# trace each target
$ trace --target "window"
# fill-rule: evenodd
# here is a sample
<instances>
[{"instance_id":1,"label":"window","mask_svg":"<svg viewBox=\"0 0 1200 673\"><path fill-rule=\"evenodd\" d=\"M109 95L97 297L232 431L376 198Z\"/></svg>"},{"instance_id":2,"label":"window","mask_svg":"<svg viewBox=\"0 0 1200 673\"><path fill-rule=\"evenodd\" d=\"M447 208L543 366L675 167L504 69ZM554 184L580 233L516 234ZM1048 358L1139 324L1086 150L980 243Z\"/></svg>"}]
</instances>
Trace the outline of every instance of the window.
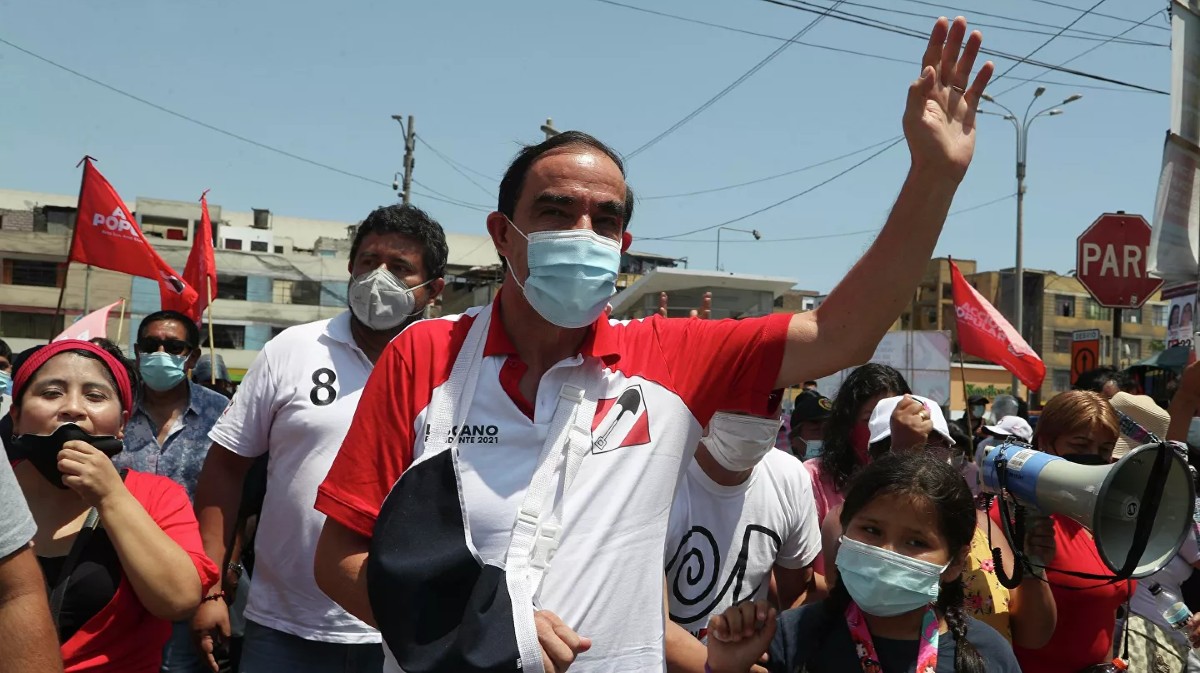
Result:
<instances>
[{"instance_id":1,"label":"window","mask_svg":"<svg viewBox=\"0 0 1200 673\"><path fill-rule=\"evenodd\" d=\"M1053 337L1053 353L1071 353L1073 335L1069 332L1063 332L1055 331Z\"/></svg>"},{"instance_id":2,"label":"window","mask_svg":"<svg viewBox=\"0 0 1200 673\"><path fill-rule=\"evenodd\" d=\"M12 259L4 261L4 280L7 284L42 287L61 287L60 269L61 265L55 262L50 262L27 260Z\"/></svg>"},{"instance_id":3,"label":"window","mask_svg":"<svg viewBox=\"0 0 1200 673\"><path fill-rule=\"evenodd\" d=\"M1168 327L1168 307L1164 305L1151 305L1152 319L1152 324L1156 327Z\"/></svg>"},{"instance_id":4,"label":"window","mask_svg":"<svg viewBox=\"0 0 1200 673\"><path fill-rule=\"evenodd\" d=\"M1054 369L1052 372L1052 386L1055 391L1065 391L1070 389L1071 385L1071 374L1070 370Z\"/></svg>"},{"instance_id":5,"label":"window","mask_svg":"<svg viewBox=\"0 0 1200 673\"><path fill-rule=\"evenodd\" d=\"M283 254L284 252L284 247L281 245L275 245L274 248L274 253L277 254Z\"/></svg>"},{"instance_id":6,"label":"window","mask_svg":"<svg viewBox=\"0 0 1200 673\"><path fill-rule=\"evenodd\" d=\"M273 303L316 306L320 304L321 284L317 281L295 281L276 279L273 285Z\"/></svg>"},{"instance_id":7,"label":"window","mask_svg":"<svg viewBox=\"0 0 1200 673\"><path fill-rule=\"evenodd\" d=\"M1061 317L1075 317L1075 297L1068 295L1055 295L1055 315Z\"/></svg>"},{"instance_id":8,"label":"window","mask_svg":"<svg viewBox=\"0 0 1200 673\"><path fill-rule=\"evenodd\" d=\"M216 299L222 299L247 300L247 277L217 273L217 288Z\"/></svg>"},{"instance_id":9,"label":"window","mask_svg":"<svg viewBox=\"0 0 1200 673\"><path fill-rule=\"evenodd\" d=\"M264 241L250 241L250 247L251 251L258 252L268 252L268 243Z\"/></svg>"},{"instance_id":10,"label":"window","mask_svg":"<svg viewBox=\"0 0 1200 673\"><path fill-rule=\"evenodd\" d=\"M230 239L226 238L225 241L225 249L232 250L242 250L242 241L239 239Z\"/></svg>"},{"instance_id":11,"label":"window","mask_svg":"<svg viewBox=\"0 0 1200 673\"><path fill-rule=\"evenodd\" d=\"M273 339L283 332L287 327L282 327L272 326L271 329L270 338Z\"/></svg>"},{"instance_id":12,"label":"window","mask_svg":"<svg viewBox=\"0 0 1200 673\"><path fill-rule=\"evenodd\" d=\"M1142 342L1138 339L1123 339L1123 355L1132 360L1142 360Z\"/></svg>"},{"instance_id":13,"label":"window","mask_svg":"<svg viewBox=\"0 0 1200 673\"><path fill-rule=\"evenodd\" d=\"M64 319L60 317L56 321L53 313L31 313L12 311L5 311L0 314L0 333L9 338L49 339L58 334L64 329Z\"/></svg>"},{"instance_id":14,"label":"window","mask_svg":"<svg viewBox=\"0 0 1200 673\"><path fill-rule=\"evenodd\" d=\"M1102 320L1111 321L1112 317L1111 309L1102 307L1093 299L1089 298L1085 300L1085 318L1091 320Z\"/></svg>"},{"instance_id":15,"label":"window","mask_svg":"<svg viewBox=\"0 0 1200 673\"><path fill-rule=\"evenodd\" d=\"M1124 309L1122 312L1122 322L1128 324L1142 324L1142 309Z\"/></svg>"},{"instance_id":16,"label":"window","mask_svg":"<svg viewBox=\"0 0 1200 673\"><path fill-rule=\"evenodd\" d=\"M212 324L213 336L213 344L216 348L240 350L244 347L245 337L245 326L239 325L232 325ZM207 345L207 335L205 338L205 345Z\"/></svg>"}]
</instances>

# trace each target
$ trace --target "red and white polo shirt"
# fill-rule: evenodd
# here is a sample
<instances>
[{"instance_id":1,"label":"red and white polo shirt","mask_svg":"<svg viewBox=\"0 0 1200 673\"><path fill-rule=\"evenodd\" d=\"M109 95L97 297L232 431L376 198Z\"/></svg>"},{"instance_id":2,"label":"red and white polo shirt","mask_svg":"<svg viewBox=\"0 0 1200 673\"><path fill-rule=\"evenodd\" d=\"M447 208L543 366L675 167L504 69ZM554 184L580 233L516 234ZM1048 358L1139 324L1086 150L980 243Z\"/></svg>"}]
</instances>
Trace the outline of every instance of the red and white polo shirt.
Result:
<instances>
[{"instance_id":1,"label":"red and white polo shirt","mask_svg":"<svg viewBox=\"0 0 1200 673\"><path fill-rule=\"evenodd\" d=\"M535 400L525 400L517 388L526 367L503 328L499 297L484 346L482 367L467 419L457 431L463 510L467 513L472 543L480 558L503 563L516 515L542 449L561 387L575 366L601 367L605 389L593 420L593 445L563 501L561 542L541 586L539 608L552 611L594 644L572 667L573 672L663 669L663 549L675 486L711 415L718 410L765 414L781 366L790 314L780 314L740 321L651 318L627 322L598 319L578 355L558 363L542 376ZM383 501L404 472L423 452L429 404L445 383L479 308L461 315L417 322L391 342L371 375L342 448L317 495L316 508L343 525L370 538Z\"/></svg>"}]
</instances>

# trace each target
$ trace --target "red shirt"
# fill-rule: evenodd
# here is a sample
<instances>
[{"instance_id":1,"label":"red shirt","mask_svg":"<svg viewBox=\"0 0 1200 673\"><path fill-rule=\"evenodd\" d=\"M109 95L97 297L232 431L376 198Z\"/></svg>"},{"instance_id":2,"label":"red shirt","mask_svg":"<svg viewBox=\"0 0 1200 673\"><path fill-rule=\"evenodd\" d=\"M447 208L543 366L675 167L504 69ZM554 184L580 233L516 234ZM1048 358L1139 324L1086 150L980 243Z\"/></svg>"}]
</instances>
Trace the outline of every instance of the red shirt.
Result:
<instances>
[{"instance_id":1,"label":"red shirt","mask_svg":"<svg viewBox=\"0 0 1200 673\"><path fill-rule=\"evenodd\" d=\"M172 631L172 622L155 617L141 604L128 579L122 571L120 583L112 600L97 614L82 626L61 648L66 673L157 673L161 665L162 650ZM197 605L204 593L218 581L218 567L206 556L201 543L198 524L191 504L183 487L164 477L129 470L124 485L163 531L190 555L202 584L202 594L196 597Z\"/></svg>"},{"instance_id":2,"label":"red shirt","mask_svg":"<svg viewBox=\"0 0 1200 673\"><path fill-rule=\"evenodd\" d=\"M1024 673L1073 673L1095 664L1106 663L1112 660L1113 638L1117 609L1129 598L1137 584L1131 581L1104 585L1101 580L1084 579L1065 574L1058 570L1104 575L1113 574L1100 557L1091 534L1078 523L1066 517L1052 514L1057 551L1055 560L1046 571L1057 608L1057 626L1051 639L1042 649L1032 650L1013 645L1013 650ZM992 518L998 522L998 508L994 505L991 511Z\"/></svg>"}]
</instances>

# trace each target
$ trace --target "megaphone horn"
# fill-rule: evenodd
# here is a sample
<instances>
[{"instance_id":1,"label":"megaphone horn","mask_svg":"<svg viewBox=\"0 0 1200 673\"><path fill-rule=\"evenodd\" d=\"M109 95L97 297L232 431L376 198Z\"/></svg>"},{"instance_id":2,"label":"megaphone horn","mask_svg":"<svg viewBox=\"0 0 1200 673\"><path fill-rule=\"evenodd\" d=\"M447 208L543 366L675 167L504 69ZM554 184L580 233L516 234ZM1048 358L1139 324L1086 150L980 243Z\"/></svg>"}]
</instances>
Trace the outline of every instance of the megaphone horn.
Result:
<instances>
[{"instance_id":1,"label":"megaphone horn","mask_svg":"<svg viewBox=\"0 0 1200 673\"><path fill-rule=\"evenodd\" d=\"M1003 490L1020 502L1041 512L1069 517L1091 531L1101 559L1120 579L1145 577L1163 568L1175 555L1193 526L1193 512L1196 495L1195 485L1186 460L1167 443L1143 445L1129 452L1115 464L1100 466L1081 465L1012 441L981 448L976 456L982 489L986 492L998 494Z\"/></svg>"}]
</instances>

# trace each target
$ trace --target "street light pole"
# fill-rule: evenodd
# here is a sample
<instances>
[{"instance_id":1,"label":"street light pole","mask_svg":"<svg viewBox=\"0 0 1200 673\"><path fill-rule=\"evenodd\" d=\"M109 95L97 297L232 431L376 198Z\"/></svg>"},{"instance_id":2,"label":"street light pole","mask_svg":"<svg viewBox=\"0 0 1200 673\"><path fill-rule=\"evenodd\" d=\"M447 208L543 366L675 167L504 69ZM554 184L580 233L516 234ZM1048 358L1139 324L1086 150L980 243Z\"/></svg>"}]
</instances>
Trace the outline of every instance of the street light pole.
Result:
<instances>
[{"instance_id":1,"label":"street light pole","mask_svg":"<svg viewBox=\"0 0 1200 673\"><path fill-rule=\"evenodd\" d=\"M721 231L724 230L734 231L751 234L755 240L761 240L761 233L757 230L748 230L730 227L719 227L717 230L716 270L721 272L720 257Z\"/></svg>"},{"instance_id":2,"label":"street light pole","mask_svg":"<svg viewBox=\"0 0 1200 673\"><path fill-rule=\"evenodd\" d=\"M1042 110L1031 116L1030 112L1035 101L1045 93L1045 87L1038 86L1024 114L1022 120L1012 111L987 94L983 94L982 99L1004 110L1007 114L1001 114L979 109L979 113L999 116L1012 123L1016 132L1016 169L1017 189L1014 284L1014 319L1017 332L1024 338L1024 273L1023 250L1023 208L1025 192L1025 181L1027 161L1027 145L1029 130L1033 121L1042 116L1054 116L1062 114L1062 110L1054 106ZM1066 105L1082 98L1082 94L1073 94L1062 101L1059 105ZM1014 375L1012 379L1012 391L1014 396L1018 395L1020 380Z\"/></svg>"}]
</instances>

